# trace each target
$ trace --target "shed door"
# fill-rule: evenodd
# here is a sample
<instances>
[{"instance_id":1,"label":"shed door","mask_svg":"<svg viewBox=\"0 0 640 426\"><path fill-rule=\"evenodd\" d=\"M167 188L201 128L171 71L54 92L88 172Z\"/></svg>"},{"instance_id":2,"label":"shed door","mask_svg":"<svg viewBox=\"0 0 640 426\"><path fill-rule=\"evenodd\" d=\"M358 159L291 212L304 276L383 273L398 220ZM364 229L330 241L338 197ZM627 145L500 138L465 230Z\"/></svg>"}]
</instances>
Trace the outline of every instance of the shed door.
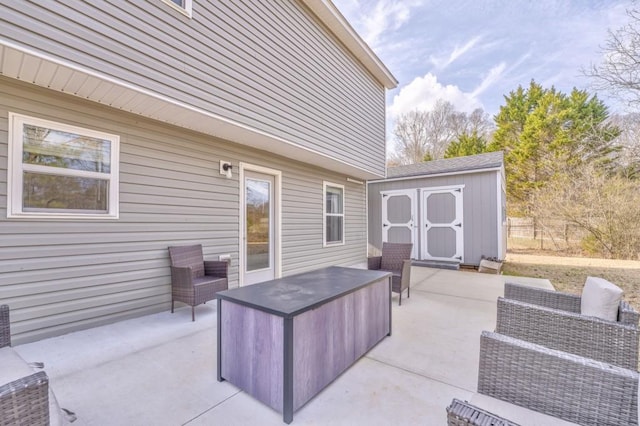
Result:
<instances>
[{"instance_id":1,"label":"shed door","mask_svg":"<svg viewBox=\"0 0 640 426\"><path fill-rule=\"evenodd\" d=\"M382 242L407 243L413 243L412 258L417 258L417 247L416 238L417 234L414 223L417 216L417 211L416 196L417 192L414 188L413 190L385 191L381 191L382 203Z\"/></svg>"},{"instance_id":2,"label":"shed door","mask_svg":"<svg viewBox=\"0 0 640 426\"><path fill-rule=\"evenodd\" d=\"M463 188L455 187L431 189L427 188L422 189L422 234L421 238L422 246L422 259L429 260L455 260L463 262Z\"/></svg>"}]
</instances>

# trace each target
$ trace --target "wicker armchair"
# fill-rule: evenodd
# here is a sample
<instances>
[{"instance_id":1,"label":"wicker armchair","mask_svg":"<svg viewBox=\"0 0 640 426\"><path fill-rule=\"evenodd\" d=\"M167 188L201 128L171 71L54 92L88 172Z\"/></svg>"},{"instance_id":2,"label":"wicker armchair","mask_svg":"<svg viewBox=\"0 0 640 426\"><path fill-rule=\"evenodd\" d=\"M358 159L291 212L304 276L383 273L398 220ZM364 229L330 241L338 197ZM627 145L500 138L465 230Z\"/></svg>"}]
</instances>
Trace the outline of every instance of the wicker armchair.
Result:
<instances>
[{"instance_id":1,"label":"wicker armchair","mask_svg":"<svg viewBox=\"0 0 640 426\"><path fill-rule=\"evenodd\" d=\"M0 305L0 348L11 346L10 318L9 315L9 305Z\"/></svg>"},{"instance_id":2,"label":"wicker armchair","mask_svg":"<svg viewBox=\"0 0 640 426\"><path fill-rule=\"evenodd\" d=\"M1 366L6 369L0 376L10 378L8 383L0 383L0 425L50 425L49 393L49 381L46 373L42 371L34 373L28 366L11 348L9 307L3 304L0 308L0 352Z\"/></svg>"},{"instance_id":3,"label":"wicker armchair","mask_svg":"<svg viewBox=\"0 0 640 426\"><path fill-rule=\"evenodd\" d=\"M192 321L195 321L195 306L214 299L217 292L228 289L228 263L224 261L204 261L202 246L198 245L191 246L180 246L168 247L171 264L172 295L171 310L173 314L175 301L183 302L192 307Z\"/></svg>"},{"instance_id":4,"label":"wicker armchair","mask_svg":"<svg viewBox=\"0 0 640 426\"><path fill-rule=\"evenodd\" d=\"M402 295L403 290L407 290L407 298L410 298L410 287L411 255L413 244L395 243L390 243L384 242L382 250L382 256L368 257L368 270L384 270L392 273L392 291L399 294L399 305L401 305Z\"/></svg>"},{"instance_id":5,"label":"wicker armchair","mask_svg":"<svg viewBox=\"0 0 640 426\"><path fill-rule=\"evenodd\" d=\"M484 331L481 337L478 392L496 398L530 409L583 425L603 426L638 425L638 385L639 375L637 371L622 368L499 334Z\"/></svg>"},{"instance_id":6,"label":"wicker armchair","mask_svg":"<svg viewBox=\"0 0 640 426\"><path fill-rule=\"evenodd\" d=\"M520 425L481 409L465 401L462 401L454 398L450 406L446 408L447 414L447 426L518 426Z\"/></svg>"},{"instance_id":7,"label":"wicker armchair","mask_svg":"<svg viewBox=\"0 0 640 426\"><path fill-rule=\"evenodd\" d=\"M609 321L580 314L580 296L513 284L505 284L505 298L498 298L496 332L505 335L540 345L637 371L640 333L638 326L638 313L626 302L621 302L619 308L618 321Z\"/></svg>"}]
</instances>

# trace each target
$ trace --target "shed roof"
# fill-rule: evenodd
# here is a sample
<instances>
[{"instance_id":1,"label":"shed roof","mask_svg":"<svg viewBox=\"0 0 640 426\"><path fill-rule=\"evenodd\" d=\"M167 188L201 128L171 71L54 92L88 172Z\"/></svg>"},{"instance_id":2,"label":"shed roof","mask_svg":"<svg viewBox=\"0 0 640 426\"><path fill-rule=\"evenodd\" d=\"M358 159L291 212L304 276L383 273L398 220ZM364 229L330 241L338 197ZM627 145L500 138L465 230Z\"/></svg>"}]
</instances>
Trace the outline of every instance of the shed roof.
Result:
<instances>
[{"instance_id":1,"label":"shed roof","mask_svg":"<svg viewBox=\"0 0 640 426\"><path fill-rule=\"evenodd\" d=\"M499 168L503 165L503 151L492 152L475 155L436 160L403 166L393 167L387 168L387 178L392 178L431 175L486 169Z\"/></svg>"}]
</instances>

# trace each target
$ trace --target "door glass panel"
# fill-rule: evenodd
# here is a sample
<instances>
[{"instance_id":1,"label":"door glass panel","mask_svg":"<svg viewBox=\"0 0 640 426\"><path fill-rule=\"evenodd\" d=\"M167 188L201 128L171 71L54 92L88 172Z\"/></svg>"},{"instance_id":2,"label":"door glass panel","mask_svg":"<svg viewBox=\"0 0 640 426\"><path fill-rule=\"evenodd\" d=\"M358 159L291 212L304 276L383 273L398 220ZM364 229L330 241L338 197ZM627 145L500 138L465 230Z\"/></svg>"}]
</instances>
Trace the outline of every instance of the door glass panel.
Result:
<instances>
[{"instance_id":1,"label":"door glass panel","mask_svg":"<svg viewBox=\"0 0 640 426\"><path fill-rule=\"evenodd\" d=\"M246 178L246 183L246 245L247 271L252 271L262 269L269 268L270 264L270 258L269 254L270 246L270 182Z\"/></svg>"}]
</instances>

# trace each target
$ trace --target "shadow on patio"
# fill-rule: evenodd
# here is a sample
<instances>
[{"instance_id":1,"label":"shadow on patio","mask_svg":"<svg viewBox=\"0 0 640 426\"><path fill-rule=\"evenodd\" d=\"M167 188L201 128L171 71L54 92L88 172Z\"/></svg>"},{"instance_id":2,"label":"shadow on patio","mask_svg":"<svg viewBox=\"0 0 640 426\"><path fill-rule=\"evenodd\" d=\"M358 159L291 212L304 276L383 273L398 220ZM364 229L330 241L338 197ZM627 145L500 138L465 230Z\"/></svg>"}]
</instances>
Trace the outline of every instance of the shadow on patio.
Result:
<instances>
[{"instance_id":1,"label":"shadow on patio","mask_svg":"<svg viewBox=\"0 0 640 426\"><path fill-rule=\"evenodd\" d=\"M73 425L283 425L281 414L258 402L229 383L216 381L216 304L210 303L198 307L197 322L190 322L190 308L177 309L175 315L166 312L14 347L28 361L43 361L60 405L76 412L79 418ZM411 297L398 307L395 293L393 307L393 335L386 338L295 414L293 424L441 425L446 424L445 408L455 398L469 401L525 425L548 424L548 417L476 394L480 337L481 331L495 329L496 299L503 294L505 276L413 267ZM544 288L553 288L547 280L517 278L519 282Z\"/></svg>"}]
</instances>

